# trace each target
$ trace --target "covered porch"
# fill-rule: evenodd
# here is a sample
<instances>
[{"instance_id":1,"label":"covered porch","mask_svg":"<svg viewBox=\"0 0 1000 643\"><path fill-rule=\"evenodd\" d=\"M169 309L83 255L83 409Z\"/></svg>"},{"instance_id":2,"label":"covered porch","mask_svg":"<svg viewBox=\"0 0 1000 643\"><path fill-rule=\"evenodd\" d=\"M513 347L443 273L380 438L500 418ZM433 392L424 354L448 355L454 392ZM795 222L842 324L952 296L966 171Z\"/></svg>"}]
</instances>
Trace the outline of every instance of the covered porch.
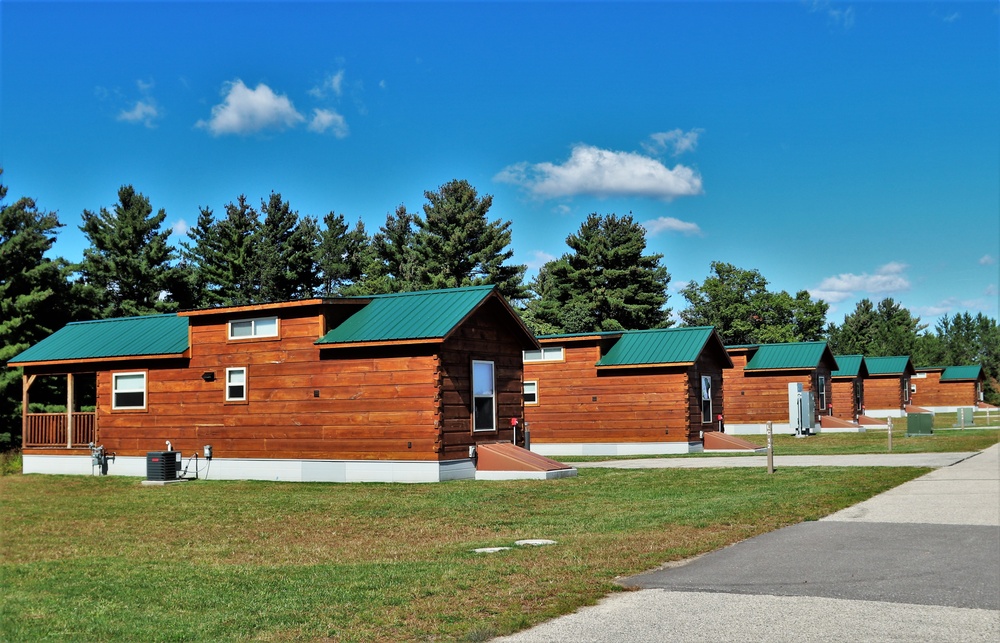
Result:
<instances>
[{"instance_id":1,"label":"covered porch","mask_svg":"<svg viewBox=\"0 0 1000 643\"><path fill-rule=\"evenodd\" d=\"M94 410L96 394L96 373L64 373L60 374L26 374L22 376L22 448L50 448L73 449L87 448L89 444L98 442L97 414ZM36 390L38 402L32 404L31 397L33 385ZM33 410L33 406L44 410L40 412Z\"/></svg>"}]
</instances>

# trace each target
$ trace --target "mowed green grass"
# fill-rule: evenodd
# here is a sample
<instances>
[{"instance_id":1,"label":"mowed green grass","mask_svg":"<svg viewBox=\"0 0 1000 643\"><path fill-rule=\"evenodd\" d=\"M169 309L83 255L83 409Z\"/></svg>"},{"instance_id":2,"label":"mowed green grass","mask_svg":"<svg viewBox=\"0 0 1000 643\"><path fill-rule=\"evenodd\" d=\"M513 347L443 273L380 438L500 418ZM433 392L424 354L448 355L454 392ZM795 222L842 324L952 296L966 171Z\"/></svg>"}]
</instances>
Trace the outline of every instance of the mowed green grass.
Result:
<instances>
[{"instance_id":1,"label":"mowed green grass","mask_svg":"<svg viewBox=\"0 0 1000 643\"><path fill-rule=\"evenodd\" d=\"M0 641L103 641L482 640L522 628L593 602L618 588L613 579L708 551L787 525L820 518L927 472L911 468L784 468L771 475L762 470L583 470L577 478L548 481L460 482L420 485L196 481L163 487L143 487L136 478L14 475L0 477ZM472 553L474 547L509 546L521 538L549 538L559 544L487 554Z\"/></svg>"}]
</instances>

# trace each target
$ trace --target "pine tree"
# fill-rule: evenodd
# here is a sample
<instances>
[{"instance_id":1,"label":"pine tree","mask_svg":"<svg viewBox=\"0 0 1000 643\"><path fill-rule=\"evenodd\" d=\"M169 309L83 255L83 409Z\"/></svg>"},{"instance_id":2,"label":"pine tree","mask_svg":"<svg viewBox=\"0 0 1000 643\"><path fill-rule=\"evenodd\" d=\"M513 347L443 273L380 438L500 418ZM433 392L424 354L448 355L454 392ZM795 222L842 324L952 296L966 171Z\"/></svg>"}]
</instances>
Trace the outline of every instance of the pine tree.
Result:
<instances>
[{"instance_id":1,"label":"pine tree","mask_svg":"<svg viewBox=\"0 0 1000 643\"><path fill-rule=\"evenodd\" d=\"M172 276L171 262L175 257L175 252L167 242L171 230L160 230L167 213L161 208L154 216L149 200L130 185L120 187L118 194L119 201L111 212L104 207L97 213L85 210L81 229L92 245L85 250L80 272L93 300L96 314L102 318L141 315L170 311L177 307L170 299L168 290Z\"/></svg>"},{"instance_id":2,"label":"pine tree","mask_svg":"<svg viewBox=\"0 0 1000 643\"><path fill-rule=\"evenodd\" d=\"M288 202L282 200L280 194L272 192L268 201L262 201L263 221L259 229L258 250L260 278L260 300L266 302L312 297L319 284L318 272L315 262L315 249L318 242L319 229L315 220L308 217L300 220L298 213L292 210Z\"/></svg>"},{"instance_id":3,"label":"pine tree","mask_svg":"<svg viewBox=\"0 0 1000 643\"><path fill-rule=\"evenodd\" d=\"M316 251L316 260L320 273L319 296L328 297L360 290L368 272L374 269L372 255L371 244L362 221L358 221L352 231L342 216L331 212L324 217L324 226L319 234L319 244Z\"/></svg>"},{"instance_id":4,"label":"pine tree","mask_svg":"<svg viewBox=\"0 0 1000 643\"><path fill-rule=\"evenodd\" d=\"M407 291L420 289L419 274L419 259L415 250L415 216L407 211L405 205L400 204L394 212L387 214L385 223L374 236L371 242L374 257L373 269L369 271L363 287L371 294Z\"/></svg>"},{"instance_id":5,"label":"pine tree","mask_svg":"<svg viewBox=\"0 0 1000 643\"><path fill-rule=\"evenodd\" d=\"M531 286L537 297L527 304L527 321L540 331L553 328L569 333L627 329L644 329L670 326L667 288L670 278L666 268L660 264L662 254L646 254L645 230L628 215L620 217L614 214L602 216L594 213L565 241L572 251L544 265Z\"/></svg>"},{"instance_id":6,"label":"pine tree","mask_svg":"<svg viewBox=\"0 0 1000 643\"><path fill-rule=\"evenodd\" d=\"M841 327L831 323L827 329L828 341L835 354L861 354L869 357L913 355L917 342L917 337L927 326L891 298L887 298L874 305L867 299L863 299L857 303L854 311L846 316Z\"/></svg>"},{"instance_id":7,"label":"pine tree","mask_svg":"<svg viewBox=\"0 0 1000 643\"><path fill-rule=\"evenodd\" d=\"M68 280L72 266L63 259L45 257L54 244L58 230L62 226L55 213L40 211L33 199L25 197L9 205L4 203L8 188L0 182L0 363L4 363L74 318L77 308ZM21 369L0 369L0 452L17 445L21 431Z\"/></svg>"},{"instance_id":8,"label":"pine tree","mask_svg":"<svg viewBox=\"0 0 1000 643\"><path fill-rule=\"evenodd\" d=\"M488 220L487 215L492 203L492 195L478 196L477 191L466 180L453 180L441 186L435 191L425 191L424 217L415 217L417 232L414 238L414 247L419 263L418 283L425 288L439 288L491 284L495 284L503 295L511 300L527 299L528 292L522 281L527 266L506 264L512 257L510 221Z\"/></svg>"},{"instance_id":9,"label":"pine tree","mask_svg":"<svg viewBox=\"0 0 1000 643\"><path fill-rule=\"evenodd\" d=\"M216 222L215 232L207 237L201 267L210 297L206 303L211 306L230 306L245 305L259 302L261 287L260 258L257 246L258 229L260 225L258 212L248 204L245 195L240 195L235 203L231 202L225 206L226 217Z\"/></svg>"}]
</instances>

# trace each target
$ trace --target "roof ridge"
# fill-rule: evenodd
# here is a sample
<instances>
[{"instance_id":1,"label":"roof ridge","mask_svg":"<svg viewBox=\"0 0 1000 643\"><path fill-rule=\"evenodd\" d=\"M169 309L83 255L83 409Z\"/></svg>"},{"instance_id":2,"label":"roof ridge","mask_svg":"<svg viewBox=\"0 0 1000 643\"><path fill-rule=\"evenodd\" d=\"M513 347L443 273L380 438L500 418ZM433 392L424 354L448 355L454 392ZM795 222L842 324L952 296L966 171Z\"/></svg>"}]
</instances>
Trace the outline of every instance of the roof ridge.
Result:
<instances>
[{"instance_id":1,"label":"roof ridge","mask_svg":"<svg viewBox=\"0 0 1000 643\"><path fill-rule=\"evenodd\" d=\"M468 286L423 290L376 294L368 295L360 295L354 296L351 298L367 299L412 296L439 294L464 291L465 292L477 290L492 290L496 289L496 284L482 284L484 285Z\"/></svg>"},{"instance_id":2,"label":"roof ridge","mask_svg":"<svg viewBox=\"0 0 1000 643\"><path fill-rule=\"evenodd\" d=\"M143 315L124 317L117 317L88 320L83 320L66 323L66 326L74 325L89 324L108 322L115 322L128 321L142 319L146 319L170 317L176 317L179 315L176 313L160 313L149 315Z\"/></svg>"}]
</instances>

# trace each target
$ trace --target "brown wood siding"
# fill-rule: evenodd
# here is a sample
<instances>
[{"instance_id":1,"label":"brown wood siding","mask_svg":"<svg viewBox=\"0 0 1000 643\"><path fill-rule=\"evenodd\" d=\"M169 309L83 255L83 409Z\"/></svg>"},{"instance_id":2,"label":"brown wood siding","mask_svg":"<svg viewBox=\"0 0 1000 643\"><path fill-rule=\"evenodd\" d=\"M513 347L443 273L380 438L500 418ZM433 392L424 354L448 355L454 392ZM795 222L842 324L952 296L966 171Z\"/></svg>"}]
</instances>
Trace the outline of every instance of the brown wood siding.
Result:
<instances>
[{"instance_id":1,"label":"brown wood siding","mask_svg":"<svg viewBox=\"0 0 1000 643\"><path fill-rule=\"evenodd\" d=\"M863 382L863 380L847 377L849 378L839 378L832 380L832 403L834 407L834 417L850 421L854 421L859 413L860 409L858 409L855 403L854 387L856 382Z\"/></svg>"},{"instance_id":2,"label":"brown wood siding","mask_svg":"<svg viewBox=\"0 0 1000 643\"><path fill-rule=\"evenodd\" d=\"M314 345L322 326L315 310L290 309L280 312L280 339L229 341L225 319L216 316L191 318L192 353L189 364L164 367L152 362L116 364L113 370L98 373L99 437L106 449L121 455L139 455L164 449L166 440L183 453L199 452L205 444L212 444L216 457L233 458L372 459L437 460L439 411L437 380L438 360L431 347L357 350L337 348L321 350ZM112 373L132 370L134 366L148 369L146 411L110 411ZM247 367L247 402L225 403L225 368ZM214 371L215 382L203 382L202 372Z\"/></svg>"},{"instance_id":3,"label":"brown wood siding","mask_svg":"<svg viewBox=\"0 0 1000 643\"><path fill-rule=\"evenodd\" d=\"M899 410L903 409L902 378L896 374L888 376L870 376L865 381L865 408L872 410Z\"/></svg>"},{"instance_id":4,"label":"brown wood siding","mask_svg":"<svg viewBox=\"0 0 1000 643\"><path fill-rule=\"evenodd\" d=\"M788 384L799 383L803 385L803 390L813 392L816 405L816 412L820 413L820 399L816 392L818 376L826 376L827 400L830 401L830 370L826 366L809 371L788 371L749 372L744 371L748 360L746 353L729 354L734 364L734 369L726 372L724 393L726 413L725 420L726 424L763 424L769 421L777 423L786 423L790 422Z\"/></svg>"},{"instance_id":5,"label":"brown wood siding","mask_svg":"<svg viewBox=\"0 0 1000 643\"><path fill-rule=\"evenodd\" d=\"M438 381L441 392L440 410L442 437L441 460L468 458L469 447L480 442L512 441L513 432L510 421L514 418L518 419L517 442L523 445L524 410L522 392L522 352L528 345L520 329L498 301L489 300L448 338L440 349L441 366ZM495 431L472 431L472 396L471 369L473 360L492 361L494 366L497 418Z\"/></svg>"},{"instance_id":6,"label":"brown wood siding","mask_svg":"<svg viewBox=\"0 0 1000 643\"><path fill-rule=\"evenodd\" d=\"M940 382L942 372L927 372L925 378L912 378L911 383L916 386L916 392L911 395L913 405L930 407L949 406L974 406L978 402L976 381L950 381Z\"/></svg>"},{"instance_id":7,"label":"brown wood siding","mask_svg":"<svg viewBox=\"0 0 1000 643\"><path fill-rule=\"evenodd\" d=\"M600 358L598 340L568 341L563 343L565 362L530 362L525 364L525 380L538 382L538 404L524 406L533 443L592 443L686 442L699 439L698 431L702 430L700 403L700 374L712 375L713 379L713 414L722 410L721 366L705 356L695 366L598 370L595 365ZM546 342L547 347L561 344Z\"/></svg>"}]
</instances>

